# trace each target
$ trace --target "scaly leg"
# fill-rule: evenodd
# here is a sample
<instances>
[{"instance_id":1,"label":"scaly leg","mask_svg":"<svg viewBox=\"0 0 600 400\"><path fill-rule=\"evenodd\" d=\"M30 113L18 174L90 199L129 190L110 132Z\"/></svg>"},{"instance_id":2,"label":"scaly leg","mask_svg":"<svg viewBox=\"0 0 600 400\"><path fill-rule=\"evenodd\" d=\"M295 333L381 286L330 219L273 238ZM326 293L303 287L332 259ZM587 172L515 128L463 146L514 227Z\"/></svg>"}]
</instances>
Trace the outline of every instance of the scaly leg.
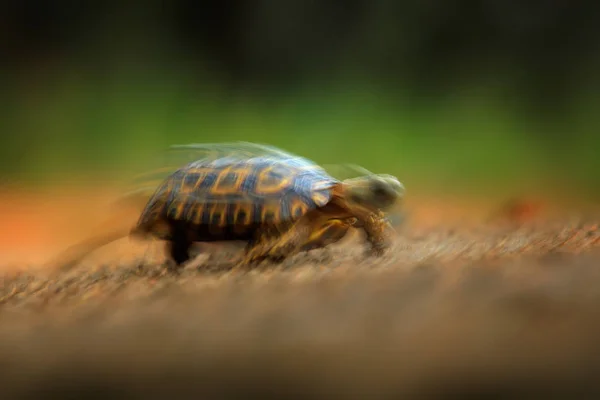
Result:
<instances>
[{"instance_id":1,"label":"scaly leg","mask_svg":"<svg viewBox=\"0 0 600 400\"><path fill-rule=\"evenodd\" d=\"M189 254L192 243L187 227L182 223L173 222L171 225L171 236L168 242L168 248L170 256L175 263L175 269L179 268L190 259L190 254Z\"/></svg>"},{"instance_id":2,"label":"scaly leg","mask_svg":"<svg viewBox=\"0 0 600 400\"><path fill-rule=\"evenodd\" d=\"M301 247L301 251L307 251L319 248L323 248L339 241L345 236L350 228L357 222L357 218L351 217L349 218L337 219L330 219L322 226L319 229L312 232L307 242Z\"/></svg>"},{"instance_id":3,"label":"scaly leg","mask_svg":"<svg viewBox=\"0 0 600 400\"><path fill-rule=\"evenodd\" d=\"M257 240L253 246L248 248L243 263L247 265L255 265L266 259L277 262L281 262L284 259L299 252L303 244L307 242L310 237L311 233L320 220L306 216L296 222L292 227L277 237L270 237Z\"/></svg>"},{"instance_id":4,"label":"scaly leg","mask_svg":"<svg viewBox=\"0 0 600 400\"><path fill-rule=\"evenodd\" d=\"M372 256L381 256L390 247L392 238L395 233L395 231L383 213L380 212L371 214L361 221L363 225L363 228L367 236L367 241L371 244L371 248L367 250L367 255Z\"/></svg>"}]
</instances>

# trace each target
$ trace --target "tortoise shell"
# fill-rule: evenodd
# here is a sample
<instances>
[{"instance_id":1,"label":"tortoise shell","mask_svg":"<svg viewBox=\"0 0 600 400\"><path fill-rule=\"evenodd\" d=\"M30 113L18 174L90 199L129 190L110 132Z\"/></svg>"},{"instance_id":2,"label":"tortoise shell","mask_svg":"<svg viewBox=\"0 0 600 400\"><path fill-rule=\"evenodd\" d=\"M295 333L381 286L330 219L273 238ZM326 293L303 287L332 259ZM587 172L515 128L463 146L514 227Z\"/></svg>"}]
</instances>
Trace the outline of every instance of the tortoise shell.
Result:
<instances>
[{"instance_id":1,"label":"tortoise shell","mask_svg":"<svg viewBox=\"0 0 600 400\"><path fill-rule=\"evenodd\" d=\"M271 145L240 141L234 142L210 143L194 143L170 145L166 151L162 150L155 154L147 165L141 166L138 173L124 183L130 189L120 197L124 199L131 196L144 196L149 198L160 185L174 172L190 163L200 161L205 162L235 158L240 160L261 157L290 158L298 158L298 156Z\"/></svg>"},{"instance_id":2,"label":"tortoise shell","mask_svg":"<svg viewBox=\"0 0 600 400\"><path fill-rule=\"evenodd\" d=\"M147 203L132 234L149 234L167 240L169 233L160 229L172 222L183 223L192 228L196 241L229 240L248 240L258 228L281 226L294 221L313 209L326 205L332 197L332 187L340 182L328 174L324 169L307 159L282 152L253 157L240 153L218 158L208 158L192 162L176 170L161 183Z\"/></svg>"}]
</instances>

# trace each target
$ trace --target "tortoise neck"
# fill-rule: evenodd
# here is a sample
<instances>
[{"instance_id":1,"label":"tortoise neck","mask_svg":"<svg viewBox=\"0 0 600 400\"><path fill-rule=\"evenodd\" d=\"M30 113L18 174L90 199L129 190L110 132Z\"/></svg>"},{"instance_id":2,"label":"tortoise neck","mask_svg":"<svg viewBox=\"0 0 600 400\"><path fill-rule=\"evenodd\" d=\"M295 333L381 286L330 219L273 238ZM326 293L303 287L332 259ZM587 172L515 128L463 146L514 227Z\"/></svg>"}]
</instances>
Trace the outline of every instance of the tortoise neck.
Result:
<instances>
[{"instance_id":1,"label":"tortoise neck","mask_svg":"<svg viewBox=\"0 0 600 400\"><path fill-rule=\"evenodd\" d=\"M337 182L332 188L332 194L334 198L338 199L342 199L345 197L347 189L345 184L342 182Z\"/></svg>"}]
</instances>

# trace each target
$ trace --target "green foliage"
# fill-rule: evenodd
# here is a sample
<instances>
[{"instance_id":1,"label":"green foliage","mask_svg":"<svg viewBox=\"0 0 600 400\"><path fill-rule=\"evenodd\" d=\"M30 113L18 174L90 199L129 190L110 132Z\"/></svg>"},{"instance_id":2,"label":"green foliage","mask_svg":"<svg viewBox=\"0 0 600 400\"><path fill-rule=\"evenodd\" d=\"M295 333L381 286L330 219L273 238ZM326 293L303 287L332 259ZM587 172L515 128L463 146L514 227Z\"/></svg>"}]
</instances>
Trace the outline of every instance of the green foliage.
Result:
<instances>
[{"instance_id":1,"label":"green foliage","mask_svg":"<svg viewBox=\"0 0 600 400\"><path fill-rule=\"evenodd\" d=\"M391 95L383 88L355 83L297 88L286 93L253 94L251 90L233 95L216 85L193 86L181 78L122 76L104 83L81 79L75 74L68 74L69 78L24 89L16 84L12 89L13 102L4 109L2 119L8 122L1 167L4 175L16 179L41 182L51 177L77 176L84 177L90 173L126 179L134 170L151 166L155 153L172 144L239 140L269 143L313 159L320 163L357 163L375 172L385 172L397 175L407 186L428 184L440 187L475 187L486 190L516 183L558 178L589 186L600 182L597 125L590 106L580 108L571 127L580 133L572 143L555 143L539 132L544 127L516 112L514 105L491 87L476 87L454 94L442 102Z\"/></svg>"}]
</instances>

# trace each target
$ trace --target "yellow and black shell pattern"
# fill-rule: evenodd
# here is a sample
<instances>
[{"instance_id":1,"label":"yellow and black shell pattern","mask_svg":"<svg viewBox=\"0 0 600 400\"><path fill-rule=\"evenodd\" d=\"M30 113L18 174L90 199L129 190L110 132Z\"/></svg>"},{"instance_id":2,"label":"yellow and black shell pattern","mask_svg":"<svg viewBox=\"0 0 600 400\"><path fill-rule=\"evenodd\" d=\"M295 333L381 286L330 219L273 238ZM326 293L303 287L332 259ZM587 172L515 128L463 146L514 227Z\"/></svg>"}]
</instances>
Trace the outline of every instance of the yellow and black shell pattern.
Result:
<instances>
[{"instance_id":1,"label":"yellow and black shell pattern","mask_svg":"<svg viewBox=\"0 0 600 400\"><path fill-rule=\"evenodd\" d=\"M339 182L314 162L301 157L269 155L248 158L236 156L224 157L215 160L205 159L189 163L166 178L151 197L141 215L134 233L144 233L165 239L165 232L159 232L158 224L176 221L186 223L196 234L195 240L201 241L246 239L257 229L267 226L283 225L301 217L310 210L325 206L331 199L333 186Z\"/></svg>"},{"instance_id":2,"label":"yellow and black shell pattern","mask_svg":"<svg viewBox=\"0 0 600 400\"><path fill-rule=\"evenodd\" d=\"M194 143L171 145L166 150L162 150L153 156L146 166L142 166L138 173L125 183L129 190L123 197L134 195L140 195L150 197L159 185L169 176L178 169L190 163L200 160L207 162L227 157L234 157L247 159L262 156L274 156L278 157L285 156L297 156L283 150L270 145L239 141L237 142L205 143Z\"/></svg>"}]
</instances>

